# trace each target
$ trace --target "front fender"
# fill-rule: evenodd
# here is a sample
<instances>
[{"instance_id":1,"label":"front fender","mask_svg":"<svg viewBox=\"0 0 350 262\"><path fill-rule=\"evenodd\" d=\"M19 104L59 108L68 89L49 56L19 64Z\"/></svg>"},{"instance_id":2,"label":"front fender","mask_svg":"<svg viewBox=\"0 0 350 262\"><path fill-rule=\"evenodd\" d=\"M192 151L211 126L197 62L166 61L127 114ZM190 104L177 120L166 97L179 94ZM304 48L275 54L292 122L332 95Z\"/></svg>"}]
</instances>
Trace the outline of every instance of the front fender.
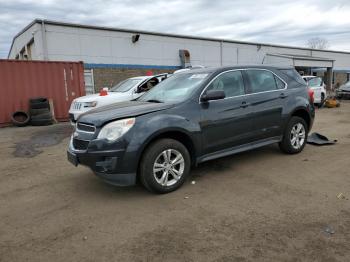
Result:
<instances>
[{"instance_id":1,"label":"front fender","mask_svg":"<svg viewBox=\"0 0 350 262\"><path fill-rule=\"evenodd\" d=\"M195 152L200 152L201 148L201 130L199 125L197 121L191 121L188 119L179 115L163 114L154 114L153 116L149 115L141 116L138 120L137 127L135 127L135 131L132 135L132 137L128 146L127 151L136 153L137 157L136 161L138 163L144 150L150 143L150 142L166 133L174 132L179 133L186 136L191 142L194 148Z\"/></svg>"}]
</instances>

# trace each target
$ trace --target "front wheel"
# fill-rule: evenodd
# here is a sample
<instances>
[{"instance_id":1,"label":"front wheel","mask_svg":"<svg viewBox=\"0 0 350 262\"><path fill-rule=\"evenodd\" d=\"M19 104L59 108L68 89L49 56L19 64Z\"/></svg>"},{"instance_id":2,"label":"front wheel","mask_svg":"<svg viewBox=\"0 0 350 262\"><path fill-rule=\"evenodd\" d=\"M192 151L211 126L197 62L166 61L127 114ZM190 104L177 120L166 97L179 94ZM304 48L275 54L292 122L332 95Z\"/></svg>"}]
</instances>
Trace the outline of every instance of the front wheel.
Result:
<instances>
[{"instance_id":1,"label":"front wheel","mask_svg":"<svg viewBox=\"0 0 350 262\"><path fill-rule=\"evenodd\" d=\"M177 189L184 183L190 171L191 162L189 153L186 147L181 143L176 140L170 139L160 139L151 144L144 152L140 164L140 179L142 183L149 191L157 193L168 193Z\"/></svg>"},{"instance_id":2,"label":"front wheel","mask_svg":"<svg viewBox=\"0 0 350 262\"><path fill-rule=\"evenodd\" d=\"M308 127L304 119L300 117L294 116L290 119L290 120L286 128L284 133L283 138L279 145L281 150L286 153L291 154L295 154L301 152L305 146L307 138L308 131Z\"/></svg>"}]
</instances>

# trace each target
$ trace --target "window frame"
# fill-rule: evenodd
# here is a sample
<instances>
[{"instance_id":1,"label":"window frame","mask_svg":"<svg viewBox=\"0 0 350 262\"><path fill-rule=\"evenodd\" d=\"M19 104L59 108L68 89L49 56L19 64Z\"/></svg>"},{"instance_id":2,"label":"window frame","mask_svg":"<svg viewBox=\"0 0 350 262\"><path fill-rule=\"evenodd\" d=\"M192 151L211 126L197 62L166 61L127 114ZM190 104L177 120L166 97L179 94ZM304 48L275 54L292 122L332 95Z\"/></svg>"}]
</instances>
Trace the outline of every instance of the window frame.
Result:
<instances>
[{"instance_id":1,"label":"window frame","mask_svg":"<svg viewBox=\"0 0 350 262\"><path fill-rule=\"evenodd\" d=\"M267 69L257 68L250 68L245 70L246 72L249 71L253 70L256 71L264 71L268 72L272 74L274 78L274 84L275 82L276 89L272 90L261 91L257 92L253 92L251 88L251 82L247 73L245 73L245 77L247 78L248 86L247 88L248 92L247 94L249 95L253 95L257 94L273 92L279 91L287 89L288 84L282 78L272 71ZM277 84L276 77L284 83L284 88L279 89Z\"/></svg>"},{"instance_id":2,"label":"window frame","mask_svg":"<svg viewBox=\"0 0 350 262\"><path fill-rule=\"evenodd\" d=\"M203 89L199 96L199 104L203 103L207 103L201 101L201 98L211 83L216 80L219 76L225 73L235 71L241 71L241 72L243 79L245 94L236 96L228 97L223 98L223 99L209 101L212 102L219 101L240 97L253 95L257 94L273 92L286 90L288 87L288 85L285 80L284 80L279 76L277 74L270 70L262 68L240 68L238 69L232 69L224 71L215 76ZM249 70L258 70L267 71L273 74L274 76L279 78L285 85L286 86L282 89L271 90L258 92L254 93L249 93L248 83L249 84L250 84L249 80L245 72ZM276 82L276 86L277 88L277 84Z\"/></svg>"},{"instance_id":3,"label":"window frame","mask_svg":"<svg viewBox=\"0 0 350 262\"><path fill-rule=\"evenodd\" d=\"M216 79L224 74L228 73L233 72L239 71L241 75L242 79L243 86L244 92L244 94L240 95L232 96L223 98L226 99L227 99L235 97L243 96L247 94L247 92L246 81L243 73L242 70L238 69L236 71L236 69L234 70L230 70L222 72L216 76L206 85L205 90L205 92L208 88ZM204 90L203 90L200 96L201 97Z\"/></svg>"}]
</instances>

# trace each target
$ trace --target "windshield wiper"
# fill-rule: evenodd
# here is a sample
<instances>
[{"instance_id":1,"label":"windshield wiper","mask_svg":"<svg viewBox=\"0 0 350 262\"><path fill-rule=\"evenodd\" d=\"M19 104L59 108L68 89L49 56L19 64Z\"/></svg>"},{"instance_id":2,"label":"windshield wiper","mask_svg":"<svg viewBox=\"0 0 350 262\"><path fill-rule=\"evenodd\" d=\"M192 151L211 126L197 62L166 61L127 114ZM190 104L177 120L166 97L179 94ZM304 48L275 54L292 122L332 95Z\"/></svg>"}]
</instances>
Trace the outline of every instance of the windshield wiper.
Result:
<instances>
[{"instance_id":1,"label":"windshield wiper","mask_svg":"<svg viewBox=\"0 0 350 262\"><path fill-rule=\"evenodd\" d=\"M164 103L162 101L155 99L149 99L151 100L146 100L146 102L160 103Z\"/></svg>"}]
</instances>

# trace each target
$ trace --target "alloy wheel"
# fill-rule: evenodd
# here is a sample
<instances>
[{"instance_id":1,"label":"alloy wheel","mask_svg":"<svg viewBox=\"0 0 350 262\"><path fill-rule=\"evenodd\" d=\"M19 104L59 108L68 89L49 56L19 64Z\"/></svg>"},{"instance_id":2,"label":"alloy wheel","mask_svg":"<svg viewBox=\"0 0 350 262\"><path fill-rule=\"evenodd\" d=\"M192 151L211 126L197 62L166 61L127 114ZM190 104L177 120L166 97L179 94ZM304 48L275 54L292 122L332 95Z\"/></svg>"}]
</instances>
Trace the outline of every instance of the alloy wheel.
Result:
<instances>
[{"instance_id":1,"label":"alloy wheel","mask_svg":"<svg viewBox=\"0 0 350 262\"><path fill-rule=\"evenodd\" d=\"M298 123L293 126L291 131L290 138L291 144L294 149L298 150L304 145L306 137L306 134L304 125L300 123Z\"/></svg>"},{"instance_id":2,"label":"alloy wheel","mask_svg":"<svg viewBox=\"0 0 350 262\"><path fill-rule=\"evenodd\" d=\"M184 158L180 152L174 149L167 149L160 153L157 157L154 163L153 168L153 175L155 179L160 185L165 186L171 186L177 183L181 178L184 172L185 166L185 162Z\"/></svg>"}]
</instances>

